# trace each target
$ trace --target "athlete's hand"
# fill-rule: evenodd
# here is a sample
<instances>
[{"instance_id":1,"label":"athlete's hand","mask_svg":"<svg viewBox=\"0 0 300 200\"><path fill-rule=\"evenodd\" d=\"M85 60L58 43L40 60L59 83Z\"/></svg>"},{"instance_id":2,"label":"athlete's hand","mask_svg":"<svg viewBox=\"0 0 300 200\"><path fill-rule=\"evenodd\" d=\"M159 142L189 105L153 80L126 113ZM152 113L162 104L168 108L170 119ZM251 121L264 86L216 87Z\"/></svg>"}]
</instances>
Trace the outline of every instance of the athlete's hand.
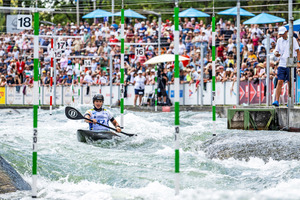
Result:
<instances>
[{"instance_id":1,"label":"athlete's hand","mask_svg":"<svg viewBox=\"0 0 300 200\"><path fill-rule=\"evenodd\" d=\"M117 132L121 132L121 128L119 126L116 128Z\"/></svg>"},{"instance_id":2,"label":"athlete's hand","mask_svg":"<svg viewBox=\"0 0 300 200\"><path fill-rule=\"evenodd\" d=\"M93 124L97 124L97 120L96 119L92 119L93 123L92 121Z\"/></svg>"}]
</instances>

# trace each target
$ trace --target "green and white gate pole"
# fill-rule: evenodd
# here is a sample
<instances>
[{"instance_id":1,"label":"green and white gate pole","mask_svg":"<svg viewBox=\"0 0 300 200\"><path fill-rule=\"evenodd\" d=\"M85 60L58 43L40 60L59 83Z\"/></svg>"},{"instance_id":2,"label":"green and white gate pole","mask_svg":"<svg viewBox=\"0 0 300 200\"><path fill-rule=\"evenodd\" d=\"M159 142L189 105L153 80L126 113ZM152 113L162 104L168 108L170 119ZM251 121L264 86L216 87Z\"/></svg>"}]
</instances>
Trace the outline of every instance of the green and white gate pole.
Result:
<instances>
[{"instance_id":1,"label":"green and white gate pole","mask_svg":"<svg viewBox=\"0 0 300 200\"><path fill-rule=\"evenodd\" d=\"M121 75L120 84L120 91L121 95L120 106L120 112L121 116L120 123L121 128L124 128L124 90L125 92L124 83L124 0L122 0L121 18L121 67L120 71Z\"/></svg>"},{"instance_id":2,"label":"green and white gate pole","mask_svg":"<svg viewBox=\"0 0 300 200\"><path fill-rule=\"evenodd\" d=\"M175 68L175 76L174 74L175 81L174 79L175 87L175 195L179 195L179 184L180 174L179 167L180 169L179 149L179 124L180 126L179 117L179 107L180 109L179 102L180 85L179 78L179 13L178 0L176 0L175 3L174 11L175 17L174 22L175 26L174 37L174 44L175 50L174 48L175 58L175 64L174 62Z\"/></svg>"},{"instance_id":3,"label":"green and white gate pole","mask_svg":"<svg viewBox=\"0 0 300 200\"><path fill-rule=\"evenodd\" d=\"M80 87L81 89L80 84L80 80L81 72L80 67L80 63L78 63L78 67L79 73L78 78L78 104L81 104L79 102L81 102L80 99L81 99L80 96Z\"/></svg>"},{"instance_id":4,"label":"green and white gate pole","mask_svg":"<svg viewBox=\"0 0 300 200\"><path fill-rule=\"evenodd\" d=\"M215 136L216 136L216 130L215 132L216 122L216 112L215 97L216 93L215 91L216 79L215 74L216 76L215 61L215 54L216 56L215 47L215 20L214 7L213 9L212 26L212 112L213 126L212 135Z\"/></svg>"},{"instance_id":5,"label":"green and white gate pole","mask_svg":"<svg viewBox=\"0 0 300 200\"><path fill-rule=\"evenodd\" d=\"M38 66L39 70L38 80L39 88L39 109L41 109L41 70L42 72L40 61L39 64L39 68Z\"/></svg>"},{"instance_id":6,"label":"green and white gate pole","mask_svg":"<svg viewBox=\"0 0 300 200\"><path fill-rule=\"evenodd\" d=\"M37 142L38 128L37 130L38 122L38 75L39 55L39 13L35 9L34 16L34 79L33 98L34 96L33 103L33 146L32 167L32 198L36 198L37 196Z\"/></svg>"},{"instance_id":7,"label":"green and white gate pole","mask_svg":"<svg viewBox=\"0 0 300 200\"><path fill-rule=\"evenodd\" d=\"M74 71L73 73L74 69L74 66L72 62L72 82L71 86L72 92L72 103L74 106L74 90L75 92L74 87Z\"/></svg>"}]
</instances>

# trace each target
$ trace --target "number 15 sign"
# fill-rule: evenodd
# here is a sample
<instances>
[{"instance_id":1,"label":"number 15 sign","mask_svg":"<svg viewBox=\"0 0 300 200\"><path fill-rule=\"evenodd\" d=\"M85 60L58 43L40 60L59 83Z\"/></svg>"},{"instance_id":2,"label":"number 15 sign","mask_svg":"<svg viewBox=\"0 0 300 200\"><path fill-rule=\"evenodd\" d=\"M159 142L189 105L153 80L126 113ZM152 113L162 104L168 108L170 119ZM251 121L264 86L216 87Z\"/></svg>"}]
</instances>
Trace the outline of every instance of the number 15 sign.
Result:
<instances>
[{"instance_id":1,"label":"number 15 sign","mask_svg":"<svg viewBox=\"0 0 300 200\"><path fill-rule=\"evenodd\" d=\"M17 15L17 29L32 29L32 15Z\"/></svg>"}]
</instances>

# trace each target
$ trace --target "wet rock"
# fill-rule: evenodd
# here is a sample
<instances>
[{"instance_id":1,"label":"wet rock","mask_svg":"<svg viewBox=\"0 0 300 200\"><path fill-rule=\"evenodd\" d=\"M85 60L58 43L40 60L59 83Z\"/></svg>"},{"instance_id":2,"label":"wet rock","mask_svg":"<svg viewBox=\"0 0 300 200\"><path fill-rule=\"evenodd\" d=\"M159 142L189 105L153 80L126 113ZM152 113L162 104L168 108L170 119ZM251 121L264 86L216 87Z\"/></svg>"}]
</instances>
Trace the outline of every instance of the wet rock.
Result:
<instances>
[{"instance_id":1,"label":"wet rock","mask_svg":"<svg viewBox=\"0 0 300 200\"><path fill-rule=\"evenodd\" d=\"M224 159L233 158L241 160L249 160L250 157L257 157L263 159L266 163L271 158L274 160L300 160L299 148L300 146L300 133L278 132L256 132L244 133L232 133L224 134L213 137L202 144L200 148L204 151L209 158L215 158Z\"/></svg>"},{"instance_id":2,"label":"wet rock","mask_svg":"<svg viewBox=\"0 0 300 200\"><path fill-rule=\"evenodd\" d=\"M0 156L0 193L3 193L14 192L18 190L29 190L32 188L31 187L17 172L11 165Z\"/></svg>"}]
</instances>

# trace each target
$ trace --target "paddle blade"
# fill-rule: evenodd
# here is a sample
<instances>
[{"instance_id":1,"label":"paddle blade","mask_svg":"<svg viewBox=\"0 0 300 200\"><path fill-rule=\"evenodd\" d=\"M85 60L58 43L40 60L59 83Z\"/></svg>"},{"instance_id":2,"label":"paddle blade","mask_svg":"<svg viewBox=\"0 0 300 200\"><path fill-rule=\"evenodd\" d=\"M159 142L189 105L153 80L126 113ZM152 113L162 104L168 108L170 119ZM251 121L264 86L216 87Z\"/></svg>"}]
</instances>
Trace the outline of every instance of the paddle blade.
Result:
<instances>
[{"instance_id":1,"label":"paddle blade","mask_svg":"<svg viewBox=\"0 0 300 200\"><path fill-rule=\"evenodd\" d=\"M65 109L65 113L66 117L73 120L77 120L84 119L84 118L80 112L74 108L69 106L68 105Z\"/></svg>"}]
</instances>

